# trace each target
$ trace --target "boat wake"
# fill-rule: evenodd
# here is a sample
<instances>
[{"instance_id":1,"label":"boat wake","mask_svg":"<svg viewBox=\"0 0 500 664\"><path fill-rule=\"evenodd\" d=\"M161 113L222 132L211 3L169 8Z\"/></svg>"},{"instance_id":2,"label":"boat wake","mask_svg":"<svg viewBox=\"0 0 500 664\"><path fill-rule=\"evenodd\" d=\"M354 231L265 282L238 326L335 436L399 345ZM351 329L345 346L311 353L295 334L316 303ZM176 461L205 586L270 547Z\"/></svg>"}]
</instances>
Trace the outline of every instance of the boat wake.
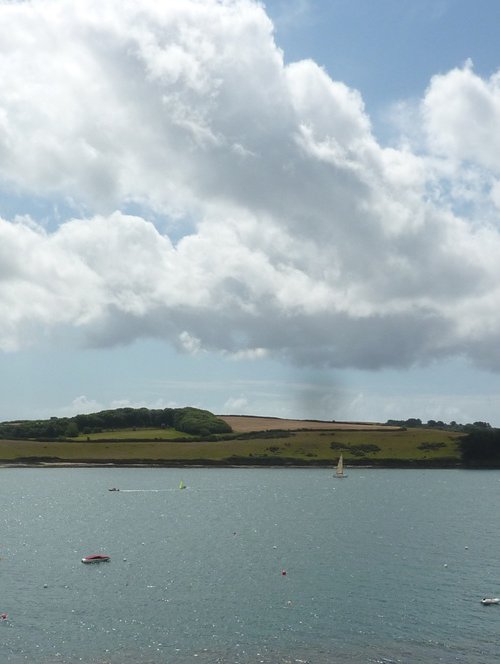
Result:
<instances>
[{"instance_id":1,"label":"boat wake","mask_svg":"<svg viewBox=\"0 0 500 664\"><path fill-rule=\"evenodd\" d=\"M178 490L176 489L120 489L121 494L122 493L141 492L173 492Z\"/></svg>"}]
</instances>

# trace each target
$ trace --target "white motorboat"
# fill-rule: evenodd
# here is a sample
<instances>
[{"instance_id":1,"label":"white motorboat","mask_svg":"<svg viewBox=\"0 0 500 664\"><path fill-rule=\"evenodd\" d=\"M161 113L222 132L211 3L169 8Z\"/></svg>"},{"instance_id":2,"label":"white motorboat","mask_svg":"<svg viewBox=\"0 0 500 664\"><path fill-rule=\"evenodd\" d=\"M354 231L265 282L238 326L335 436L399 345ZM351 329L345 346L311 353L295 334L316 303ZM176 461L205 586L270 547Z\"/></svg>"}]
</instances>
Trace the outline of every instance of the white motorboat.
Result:
<instances>
[{"instance_id":1,"label":"white motorboat","mask_svg":"<svg viewBox=\"0 0 500 664\"><path fill-rule=\"evenodd\" d=\"M486 605L495 605L500 604L500 598L484 598L481 600L481 604Z\"/></svg>"}]
</instances>

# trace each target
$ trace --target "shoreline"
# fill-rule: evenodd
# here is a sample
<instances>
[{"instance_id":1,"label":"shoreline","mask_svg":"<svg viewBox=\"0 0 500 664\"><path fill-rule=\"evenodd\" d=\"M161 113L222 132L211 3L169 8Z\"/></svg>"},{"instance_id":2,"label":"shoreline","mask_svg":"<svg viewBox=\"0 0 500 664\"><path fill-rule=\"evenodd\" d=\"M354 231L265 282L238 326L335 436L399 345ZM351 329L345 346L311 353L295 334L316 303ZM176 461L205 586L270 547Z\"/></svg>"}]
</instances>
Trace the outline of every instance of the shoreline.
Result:
<instances>
[{"instance_id":1,"label":"shoreline","mask_svg":"<svg viewBox=\"0 0 500 664\"><path fill-rule=\"evenodd\" d=\"M216 468L221 469L225 468L232 469L305 469L334 470L335 466L330 463L311 463L307 464L299 463L257 464L213 462L205 463L199 461L195 463L177 462L138 462L104 461L95 462L91 461L62 461L58 462L50 461L0 461L0 469L5 468L178 468L187 469L191 468L204 469ZM444 470L448 469L453 470L461 469L470 470L500 470L500 467L473 466L465 466L459 463L443 463L434 461L424 462L420 461L368 463L366 462L358 464L346 464L345 469L361 469L366 470L375 469L413 469L418 470L433 469Z\"/></svg>"}]
</instances>

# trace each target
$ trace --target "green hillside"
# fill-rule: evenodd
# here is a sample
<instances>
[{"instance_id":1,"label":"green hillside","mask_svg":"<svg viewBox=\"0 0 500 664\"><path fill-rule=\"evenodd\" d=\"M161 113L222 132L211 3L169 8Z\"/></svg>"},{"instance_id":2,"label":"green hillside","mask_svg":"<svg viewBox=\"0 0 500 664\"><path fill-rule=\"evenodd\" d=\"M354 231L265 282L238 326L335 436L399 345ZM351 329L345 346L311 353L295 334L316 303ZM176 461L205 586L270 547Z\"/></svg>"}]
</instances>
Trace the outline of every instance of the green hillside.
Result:
<instances>
[{"instance_id":1,"label":"green hillside","mask_svg":"<svg viewBox=\"0 0 500 664\"><path fill-rule=\"evenodd\" d=\"M148 428L131 428L79 435L69 440L0 440L0 462L20 462L115 463L119 464L134 463L169 465L183 464L220 465L272 465L333 466L342 452L347 465L404 466L455 466L461 463L458 443L462 434L426 429L383 431L277 431L246 434L212 434L204 441L186 434L181 440L179 431Z\"/></svg>"},{"instance_id":2,"label":"green hillside","mask_svg":"<svg viewBox=\"0 0 500 664\"><path fill-rule=\"evenodd\" d=\"M233 431L227 422L208 411L189 407L176 409L121 408L67 418L0 422L0 463L89 463L174 465L263 466L334 466L341 453L347 465L394 467L447 467L500 468L500 430L480 422L469 425L423 425L419 420L405 421L392 428L358 423L315 422L252 418L225 418L235 426L238 419L240 431ZM272 427L264 430L247 431L249 425ZM271 428L282 423L290 429Z\"/></svg>"}]
</instances>

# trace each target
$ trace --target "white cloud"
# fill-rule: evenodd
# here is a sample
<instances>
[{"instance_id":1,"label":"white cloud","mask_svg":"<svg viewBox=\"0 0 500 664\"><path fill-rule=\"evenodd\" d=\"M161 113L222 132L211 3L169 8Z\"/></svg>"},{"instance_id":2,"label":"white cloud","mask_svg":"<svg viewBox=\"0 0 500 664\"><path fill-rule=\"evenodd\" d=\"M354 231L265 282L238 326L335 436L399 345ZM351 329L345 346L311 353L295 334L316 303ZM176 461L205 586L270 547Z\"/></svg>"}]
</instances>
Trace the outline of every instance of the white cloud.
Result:
<instances>
[{"instance_id":1,"label":"white cloud","mask_svg":"<svg viewBox=\"0 0 500 664\"><path fill-rule=\"evenodd\" d=\"M77 414L84 414L91 413L102 410L103 408L102 404L93 399L89 399L86 395L81 395L72 400L71 405L59 409L58 416L65 417L71 417Z\"/></svg>"},{"instance_id":2,"label":"white cloud","mask_svg":"<svg viewBox=\"0 0 500 664\"><path fill-rule=\"evenodd\" d=\"M262 359L268 356L268 350L264 348L251 348L243 350L230 354L230 358L234 360L257 360Z\"/></svg>"},{"instance_id":3,"label":"white cloud","mask_svg":"<svg viewBox=\"0 0 500 664\"><path fill-rule=\"evenodd\" d=\"M193 336L187 331L182 331L179 336L179 341L181 346L186 352L190 354L195 355L200 351L201 347L201 341L197 338Z\"/></svg>"},{"instance_id":4,"label":"white cloud","mask_svg":"<svg viewBox=\"0 0 500 664\"><path fill-rule=\"evenodd\" d=\"M247 398L243 395L237 397L232 397L226 400L223 407L223 412L229 414L245 414L250 412L248 409L249 404Z\"/></svg>"},{"instance_id":5,"label":"white cloud","mask_svg":"<svg viewBox=\"0 0 500 664\"><path fill-rule=\"evenodd\" d=\"M486 81L474 73L472 64L469 60L462 68L457 68L445 74L434 76L426 93L422 106L429 147L432 151L447 158L453 158L459 162L468 161L483 167L496 174L500 174L500 72L495 73Z\"/></svg>"},{"instance_id":6,"label":"white cloud","mask_svg":"<svg viewBox=\"0 0 500 664\"><path fill-rule=\"evenodd\" d=\"M123 344L142 336L162 337L189 353L215 349L236 358L276 356L309 365L373 367L405 365L451 354L466 355L500 368L497 339L500 328L500 237L497 223L500 119L498 74L484 81L468 66L434 77L419 108L411 114L422 123L401 147L382 147L374 136L360 93L331 78L311 60L286 65L273 40L273 27L262 6L250 0L173 0L167 3L34 0L29 3L0 3L0 185L4 191L31 196L68 199L87 212L48 231L31 219L0 220L0 349L15 350L67 325L78 329L86 343L97 345ZM161 215L177 220L177 235L185 219L191 228L175 243L151 221ZM141 216L124 213L132 204L141 209Z\"/></svg>"}]
</instances>

